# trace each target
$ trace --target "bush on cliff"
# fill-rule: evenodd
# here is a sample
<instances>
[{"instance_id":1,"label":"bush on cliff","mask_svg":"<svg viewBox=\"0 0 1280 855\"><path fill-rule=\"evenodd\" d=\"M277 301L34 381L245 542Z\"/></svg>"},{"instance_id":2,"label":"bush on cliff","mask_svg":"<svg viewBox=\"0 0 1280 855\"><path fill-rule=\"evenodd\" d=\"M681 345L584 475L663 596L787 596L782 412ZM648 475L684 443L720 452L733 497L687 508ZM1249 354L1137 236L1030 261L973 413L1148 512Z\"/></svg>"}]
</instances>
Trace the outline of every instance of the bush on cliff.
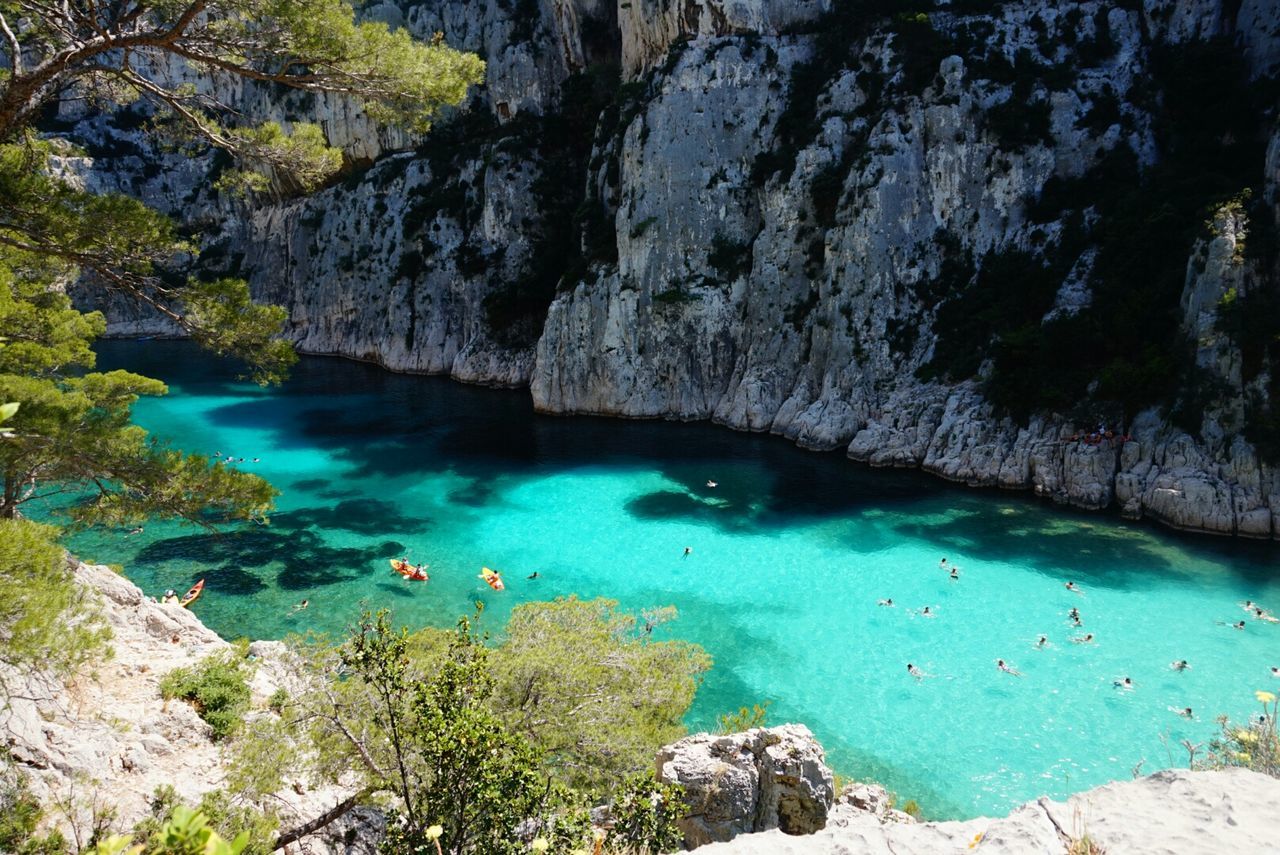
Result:
<instances>
[{"instance_id":1,"label":"bush on cliff","mask_svg":"<svg viewBox=\"0 0 1280 855\"><path fill-rule=\"evenodd\" d=\"M176 669L168 673L161 681L160 690L165 699L178 698L192 703L202 719L210 725L215 739L224 739L232 734L241 722L250 705L251 696L245 667L241 654L231 653L211 655L195 665Z\"/></svg>"},{"instance_id":2,"label":"bush on cliff","mask_svg":"<svg viewBox=\"0 0 1280 855\"><path fill-rule=\"evenodd\" d=\"M57 529L25 520L0 519L0 664L17 672L10 676L0 669L0 709L4 706L13 687L8 684L18 674L42 673L51 676L65 675L103 655L110 634L87 590L76 584L64 551L54 541Z\"/></svg>"},{"instance_id":3,"label":"bush on cliff","mask_svg":"<svg viewBox=\"0 0 1280 855\"><path fill-rule=\"evenodd\" d=\"M680 722L708 659L695 645L650 641L650 629L671 610L649 612L639 620L616 611L616 602L569 599L521 607L512 619L506 643L491 648L464 618L453 631L425 630L413 635L394 628L387 613L365 614L339 647L318 639L296 646L312 680L310 689L294 692L278 713L255 718L231 745L246 758L228 778L229 795L255 802L301 774L322 781L350 780L354 770L362 798L378 797L393 810L386 852L409 852L435 846L427 831L439 826L439 843L446 852L525 852L534 834L546 838L554 851L571 851L591 842L588 808L609 794L618 813L617 840L656 850L667 846L679 800L648 773L641 774L662 742L681 734ZM269 744L280 762L253 762Z\"/></svg>"}]
</instances>

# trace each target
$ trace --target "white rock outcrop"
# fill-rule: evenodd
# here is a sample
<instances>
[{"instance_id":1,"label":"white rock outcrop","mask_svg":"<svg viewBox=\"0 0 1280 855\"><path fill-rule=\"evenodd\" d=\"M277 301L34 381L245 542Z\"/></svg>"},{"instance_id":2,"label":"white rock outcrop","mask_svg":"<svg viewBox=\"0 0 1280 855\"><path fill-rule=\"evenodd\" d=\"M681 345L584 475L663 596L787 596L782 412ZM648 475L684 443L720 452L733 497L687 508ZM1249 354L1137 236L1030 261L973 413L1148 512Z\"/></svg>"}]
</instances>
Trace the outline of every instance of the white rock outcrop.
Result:
<instances>
[{"instance_id":1,"label":"white rock outcrop","mask_svg":"<svg viewBox=\"0 0 1280 855\"><path fill-rule=\"evenodd\" d=\"M884 820L870 813L842 812L834 814L824 830L805 837L792 837L777 831L746 835L699 849L706 855L932 855L973 852L1001 855L1066 855L1073 840L1089 837L1101 852L1129 855L1211 855L1274 852L1277 846L1276 829L1280 827L1280 781L1242 768L1215 772L1163 771L1138 780L1113 783L1070 797L1065 803L1042 799L1022 805L1004 818L982 818L960 822L908 823Z\"/></svg>"},{"instance_id":2,"label":"white rock outcrop","mask_svg":"<svg viewBox=\"0 0 1280 855\"><path fill-rule=\"evenodd\" d=\"M682 786L689 814L679 822L687 849L711 842L728 840L740 834L778 828L785 834L809 834L824 827L834 794L834 775L825 764L823 750L807 727L797 723L725 735L694 734L661 749L655 761L657 777L662 781Z\"/></svg>"}]
</instances>

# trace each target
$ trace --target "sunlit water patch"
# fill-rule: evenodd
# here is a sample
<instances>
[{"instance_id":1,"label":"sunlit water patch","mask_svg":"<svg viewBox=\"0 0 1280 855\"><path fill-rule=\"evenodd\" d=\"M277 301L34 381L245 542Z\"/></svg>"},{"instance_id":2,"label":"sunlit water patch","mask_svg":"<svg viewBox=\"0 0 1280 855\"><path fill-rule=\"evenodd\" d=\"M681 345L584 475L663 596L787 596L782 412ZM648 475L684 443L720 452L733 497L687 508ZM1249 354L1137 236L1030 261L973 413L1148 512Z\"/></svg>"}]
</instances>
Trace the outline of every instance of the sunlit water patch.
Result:
<instances>
[{"instance_id":1,"label":"sunlit water patch","mask_svg":"<svg viewBox=\"0 0 1280 855\"><path fill-rule=\"evenodd\" d=\"M1214 715L1253 713L1255 689L1280 687L1268 667L1280 664L1280 626L1251 620L1242 632L1230 628L1246 598L1280 609L1275 547L1182 537L1102 517L1073 514L1007 494L971 491L916 474L867 470L835 456L803 452L776 438L739 434L710 426L534 416L526 394L471 388L436 378L399 376L337 359L304 359L284 388L264 390L234 381L234 373L184 344L106 343L100 362L163 378L171 396L138 404L138 421L185 449L239 458L284 491L271 524L220 535L154 522L140 534L80 534L74 544L85 558L118 563L150 594L208 579L197 613L223 636L276 637L309 629L340 632L361 605L390 607L407 624L447 626L482 600L488 627L499 629L513 604L571 594L612 597L633 610L673 603L681 617L655 634L700 642L716 659L689 717L690 727L709 727L720 713L769 699L771 722L805 721L844 775L880 780L936 817L999 813L1040 793L1058 796L1131 774L1186 762L1180 739L1202 742L1215 731ZM386 559L404 554L431 565L429 584L406 583L391 572ZM507 591L495 594L476 576L482 564L505 572ZM941 557L961 567L957 582L938 566ZM906 673L909 661L931 676L918 680ZM1186 658L1192 670L1176 673L1168 663ZM1125 675L1136 683L1130 692L1112 686ZM1169 709L1189 706L1196 718L1184 720ZM1066 616L1073 605L1083 614L1079 629ZM998 657L1025 676L998 672ZM1091 645L1070 642L1087 632L1097 637Z\"/></svg>"}]
</instances>

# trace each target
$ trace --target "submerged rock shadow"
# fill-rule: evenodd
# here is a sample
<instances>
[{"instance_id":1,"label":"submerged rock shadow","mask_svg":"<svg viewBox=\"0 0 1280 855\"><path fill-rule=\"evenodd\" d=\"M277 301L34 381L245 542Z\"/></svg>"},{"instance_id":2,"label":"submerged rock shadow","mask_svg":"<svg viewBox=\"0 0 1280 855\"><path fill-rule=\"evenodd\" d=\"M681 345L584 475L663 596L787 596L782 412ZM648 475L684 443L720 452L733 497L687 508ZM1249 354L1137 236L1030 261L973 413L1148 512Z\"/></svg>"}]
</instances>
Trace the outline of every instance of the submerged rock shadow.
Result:
<instances>
[{"instance_id":1,"label":"submerged rock shadow","mask_svg":"<svg viewBox=\"0 0 1280 855\"><path fill-rule=\"evenodd\" d=\"M153 542L139 552L136 560L145 564L177 559L196 560L207 568L207 577L219 579L219 591L238 596L253 595L267 586L260 577L249 570L275 571L277 587L288 590L299 590L350 581L377 569L377 559L393 557L403 551L404 545L396 541L387 541L370 548L328 546L315 532L306 529L278 531L262 527L226 533L206 533L182 536Z\"/></svg>"}]
</instances>

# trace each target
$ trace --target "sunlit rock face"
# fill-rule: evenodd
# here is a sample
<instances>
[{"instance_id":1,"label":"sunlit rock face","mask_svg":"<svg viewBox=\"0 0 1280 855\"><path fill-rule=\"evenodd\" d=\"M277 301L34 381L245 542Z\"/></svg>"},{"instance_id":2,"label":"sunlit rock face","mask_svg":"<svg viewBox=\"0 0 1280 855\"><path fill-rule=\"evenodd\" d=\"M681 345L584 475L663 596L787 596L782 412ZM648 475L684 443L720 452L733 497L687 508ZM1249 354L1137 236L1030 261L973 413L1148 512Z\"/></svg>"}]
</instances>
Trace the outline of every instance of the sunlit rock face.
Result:
<instances>
[{"instance_id":1,"label":"sunlit rock face","mask_svg":"<svg viewBox=\"0 0 1280 855\"><path fill-rule=\"evenodd\" d=\"M1133 172L1163 163L1158 106L1149 87L1161 52L1215 38L1233 45L1255 78L1280 69L1280 11L1266 0L1149 0L1142 4L1009 2L981 12L934 11L925 25L947 49L920 47L907 24L866 25L848 59L833 63L821 34L832 0L629 0L437 0L370 6L364 13L482 54L488 77L465 110L424 140L370 127L353 104L246 90L225 93L285 120L314 119L351 152L352 169L341 182L307 199L238 199L210 188L225 163L211 153L187 158L150 149L120 116L69 117L94 159L66 164L93 188L130 191L186 222L200 236L207 271L246 276L257 295L291 310L290 333L304 352L340 354L407 371L449 374L468 382L530 387L536 408L546 412L712 420L739 429L776 432L812 449L846 448L850 457L879 466L917 467L966 484L1031 490L1060 502L1154 518L1177 527L1259 537L1280 536L1280 478L1244 435L1250 411L1266 404L1271 375L1251 364L1215 320L1223 299L1274 283L1275 271L1242 249L1276 214L1280 137L1275 128L1252 196L1270 204L1218 208L1187 256L1184 289L1152 312L1177 312L1168 347L1193 349L1195 363L1221 390L1192 416L1171 419L1177 402L1139 412L1029 412L1015 418L989 401L990 358L959 378L935 369L946 342L940 311L991 257L1063 255L1042 309L1046 321L1099 310L1093 275L1099 248L1089 241L1059 252L1078 223L1049 204L1060 190L1118 152L1131 153ZM106 306L116 334L156 334L165 326L115 304ZM1131 440L1082 441L1099 424Z\"/></svg>"}]
</instances>

